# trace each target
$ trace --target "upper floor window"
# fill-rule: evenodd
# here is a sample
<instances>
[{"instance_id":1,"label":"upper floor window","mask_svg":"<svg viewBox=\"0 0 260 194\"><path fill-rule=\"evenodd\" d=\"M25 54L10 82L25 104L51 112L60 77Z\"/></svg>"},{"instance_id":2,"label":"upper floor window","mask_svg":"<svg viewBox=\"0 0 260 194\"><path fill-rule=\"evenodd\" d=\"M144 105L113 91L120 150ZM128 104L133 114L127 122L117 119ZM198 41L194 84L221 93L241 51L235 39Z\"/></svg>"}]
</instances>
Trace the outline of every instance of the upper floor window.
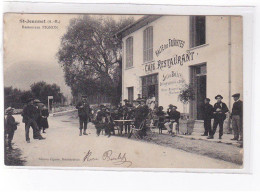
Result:
<instances>
[{"instance_id":1,"label":"upper floor window","mask_svg":"<svg viewBox=\"0 0 260 194\"><path fill-rule=\"evenodd\" d=\"M130 37L126 39L126 68L132 67L133 65L133 37Z\"/></svg>"},{"instance_id":2,"label":"upper floor window","mask_svg":"<svg viewBox=\"0 0 260 194\"><path fill-rule=\"evenodd\" d=\"M206 27L205 29L206 23L205 25L206 17L204 16L191 16L190 19L190 48L205 44L206 42L206 31L205 33Z\"/></svg>"},{"instance_id":3,"label":"upper floor window","mask_svg":"<svg viewBox=\"0 0 260 194\"><path fill-rule=\"evenodd\" d=\"M145 62L153 60L153 28L151 25L150 27L146 28L143 33L143 61Z\"/></svg>"}]
</instances>

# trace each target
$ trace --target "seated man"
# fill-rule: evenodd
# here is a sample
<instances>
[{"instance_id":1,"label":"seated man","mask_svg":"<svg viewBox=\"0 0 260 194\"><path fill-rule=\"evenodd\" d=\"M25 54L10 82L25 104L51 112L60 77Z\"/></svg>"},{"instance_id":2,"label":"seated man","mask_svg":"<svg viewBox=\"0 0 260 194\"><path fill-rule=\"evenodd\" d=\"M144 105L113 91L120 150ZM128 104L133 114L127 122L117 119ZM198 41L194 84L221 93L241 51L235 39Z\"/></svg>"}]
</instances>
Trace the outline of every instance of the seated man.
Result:
<instances>
[{"instance_id":1,"label":"seated man","mask_svg":"<svg viewBox=\"0 0 260 194\"><path fill-rule=\"evenodd\" d=\"M170 104L168 109L167 112L169 121L165 123L165 127L166 127L169 133L174 135L174 134L173 130L175 130L177 135L178 132L179 134L179 126L180 112L177 111L177 107L172 105L173 104Z\"/></svg>"},{"instance_id":2,"label":"seated man","mask_svg":"<svg viewBox=\"0 0 260 194\"><path fill-rule=\"evenodd\" d=\"M160 106L158 108L158 112L157 110L156 115L158 118L158 122L159 134L162 133L162 130L165 129L164 120L165 122L165 111L164 113L163 108L164 107Z\"/></svg>"},{"instance_id":3,"label":"seated man","mask_svg":"<svg viewBox=\"0 0 260 194\"><path fill-rule=\"evenodd\" d=\"M100 105L100 109L97 113L96 120L94 123L97 131L96 134L97 132L97 136L99 136L101 131L101 130L105 130L106 128L106 115L107 117L106 108L104 105Z\"/></svg>"}]
</instances>

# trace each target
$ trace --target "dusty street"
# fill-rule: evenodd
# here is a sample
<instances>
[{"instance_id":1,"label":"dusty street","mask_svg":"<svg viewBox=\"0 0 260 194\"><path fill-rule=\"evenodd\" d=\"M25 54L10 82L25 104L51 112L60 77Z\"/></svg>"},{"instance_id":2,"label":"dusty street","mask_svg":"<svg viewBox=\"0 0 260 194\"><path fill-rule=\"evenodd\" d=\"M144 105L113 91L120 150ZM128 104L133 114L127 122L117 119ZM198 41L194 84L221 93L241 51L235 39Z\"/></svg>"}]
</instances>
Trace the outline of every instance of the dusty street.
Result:
<instances>
[{"instance_id":1,"label":"dusty street","mask_svg":"<svg viewBox=\"0 0 260 194\"><path fill-rule=\"evenodd\" d=\"M114 136L108 137L101 135L98 137L96 136L94 126L90 122L87 136L79 136L79 131L77 126L78 122L70 116L49 117L49 123L50 127L47 131L47 133L42 135L47 138L44 140L34 140L32 137L32 128L30 132L31 143L26 143L25 138L24 123L21 122L21 116L16 114L15 119L21 123L15 134L13 142L14 144L13 148L19 148L22 154L21 159L25 159L25 166L57 166L80 167L111 167L154 168L158 167L165 168L241 168L241 165L212 158L193 153L186 152L182 150L154 144L146 142Z\"/></svg>"}]
</instances>

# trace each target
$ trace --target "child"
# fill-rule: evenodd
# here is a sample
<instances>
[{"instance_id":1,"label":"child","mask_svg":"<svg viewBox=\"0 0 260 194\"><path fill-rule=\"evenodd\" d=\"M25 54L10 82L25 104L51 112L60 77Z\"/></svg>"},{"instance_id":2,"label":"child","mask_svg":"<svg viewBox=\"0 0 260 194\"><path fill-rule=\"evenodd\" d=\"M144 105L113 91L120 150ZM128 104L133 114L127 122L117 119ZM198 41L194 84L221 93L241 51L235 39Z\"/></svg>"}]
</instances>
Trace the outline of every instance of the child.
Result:
<instances>
[{"instance_id":1,"label":"child","mask_svg":"<svg viewBox=\"0 0 260 194\"><path fill-rule=\"evenodd\" d=\"M13 139L14 133L17 128L17 125L19 125L19 122L16 122L14 117L12 116L13 114L14 109L10 107L9 106L6 110L6 115L7 113L6 120L6 131L8 142L8 146L11 150L12 148L12 144L11 144Z\"/></svg>"}]
</instances>

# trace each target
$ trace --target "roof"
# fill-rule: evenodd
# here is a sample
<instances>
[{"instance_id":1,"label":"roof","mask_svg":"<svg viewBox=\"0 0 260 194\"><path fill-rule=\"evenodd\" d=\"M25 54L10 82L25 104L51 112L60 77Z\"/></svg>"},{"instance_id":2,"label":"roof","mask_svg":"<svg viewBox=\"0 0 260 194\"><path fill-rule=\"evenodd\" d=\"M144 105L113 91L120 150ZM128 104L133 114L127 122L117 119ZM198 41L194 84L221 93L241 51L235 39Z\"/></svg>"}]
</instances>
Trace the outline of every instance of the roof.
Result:
<instances>
[{"instance_id":1,"label":"roof","mask_svg":"<svg viewBox=\"0 0 260 194\"><path fill-rule=\"evenodd\" d=\"M127 26L119 31L119 32L116 33L115 36L123 38L128 35L136 31L145 26L161 17L161 15L147 15L143 17L138 20L132 24Z\"/></svg>"}]
</instances>

